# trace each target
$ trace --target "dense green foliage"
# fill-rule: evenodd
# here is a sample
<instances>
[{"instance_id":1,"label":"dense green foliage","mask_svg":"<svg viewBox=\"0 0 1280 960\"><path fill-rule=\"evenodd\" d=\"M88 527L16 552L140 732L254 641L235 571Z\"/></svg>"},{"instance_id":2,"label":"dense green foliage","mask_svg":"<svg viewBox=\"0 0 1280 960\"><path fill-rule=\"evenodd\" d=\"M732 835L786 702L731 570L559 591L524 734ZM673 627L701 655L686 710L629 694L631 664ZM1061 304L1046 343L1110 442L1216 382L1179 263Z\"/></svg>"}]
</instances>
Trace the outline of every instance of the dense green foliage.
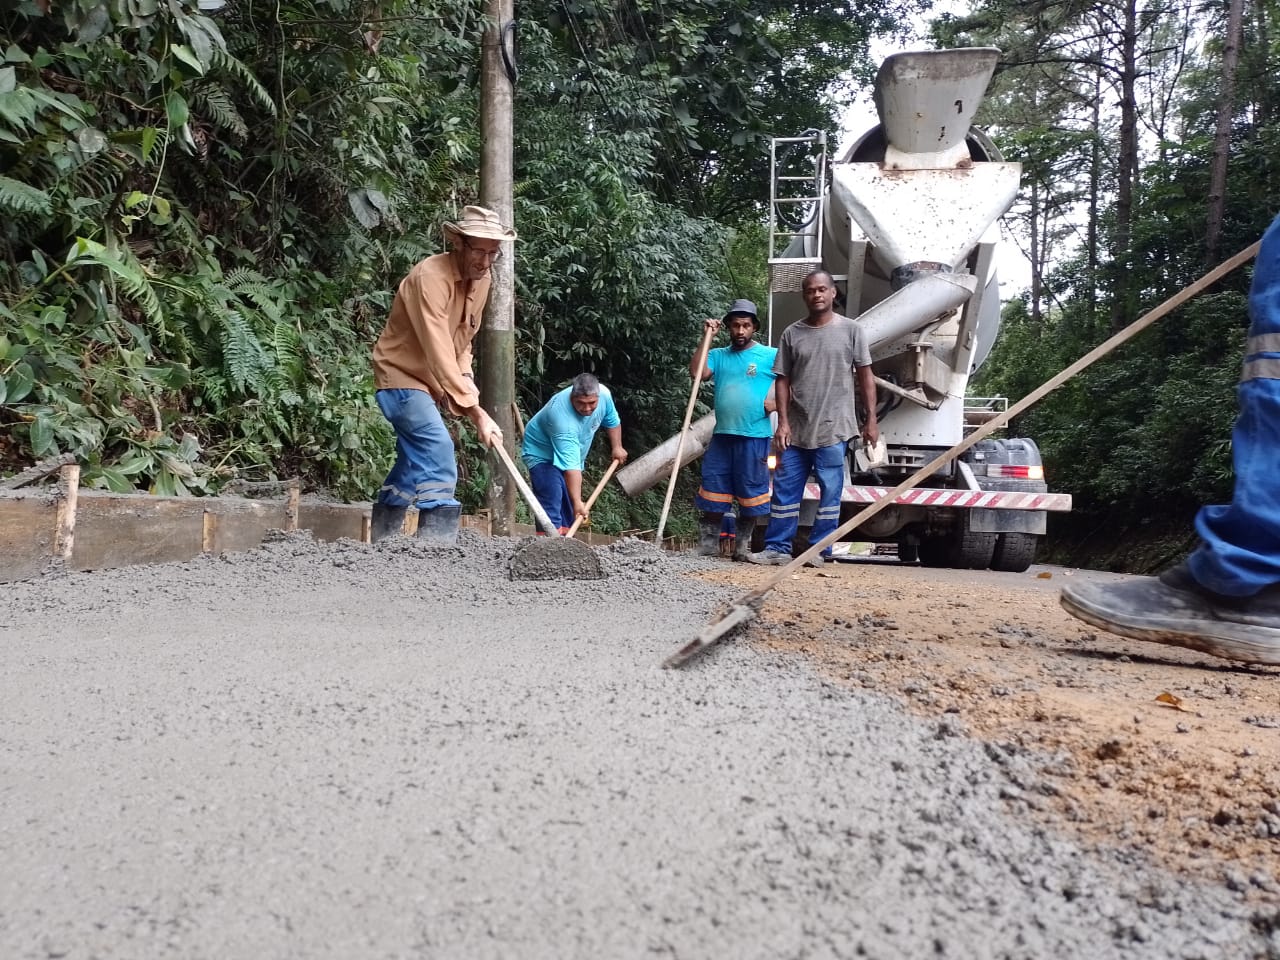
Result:
<instances>
[{"instance_id":1,"label":"dense green foliage","mask_svg":"<svg viewBox=\"0 0 1280 960\"><path fill-rule=\"evenodd\" d=\"M285 0L267 7L244 0L18 0L0 20L0 468L64 450L80 455L88 484L120 490L214 491L233 476L261 479L298 474L341 497L368 498L391 460L390 433L373 404L368 357L399 277L417 260L440 249L439 226L477 193L480 4L453 0ZM591 369L616 389L632 450L639 452L676 429L686 394L685 368L704 316L744 290L759 295L759 219L766 188L764 137L809 125L832 128L845 69L866 70L865 43L892 5L868 0L801 5L770 0L592 3L522 3L517 97L518 387L526 416L572 374ZM475 444L463 433L463 493L474 506L487 483Z\"/></svg>"},{"instance_id":2,"label":"dense green foliage","mask_svg":"<svg viewBox=\"0 0 1280 960\"><path fill-rule=\"evenodd\" d=\"M1023 191L1013 216L1014 233L1034 262L1035 284L1021 299L1005 305L1005 330L974 389L1020 398L1119 329L1200 277L1207 268L1257 240L1280 206L1275 149L1280 130L1270 105L1278 94L1273 2L1255 4L1243 36L1242 58L1231 115L1228 176L1220 251L1207 265L1205 243L1212 132L1222 88L1222 10L1160 1L1136 5L1136 16L1126 21L1126 4L1109 2L1016 3L988 0L975 5L970 17L941 24L940 34L948 44L993 43L1005 49L1001 70L980 116L1010 158L1024 163ZM1244 295L1252 272L1243 268L1053 394L1023 417L1016 431L1037 439L1046 453L1052 487L1074 493L1078 514L1108 514L1127 524L1178 515L1188 521L1199 503L1230 499L1230 433L1247 318ZM1131 49L1132 109L1141 130L1129 223L1122 224L1116 189L1125 175L1119 131L1127 49Z\"/></svg>"}]
</instances>

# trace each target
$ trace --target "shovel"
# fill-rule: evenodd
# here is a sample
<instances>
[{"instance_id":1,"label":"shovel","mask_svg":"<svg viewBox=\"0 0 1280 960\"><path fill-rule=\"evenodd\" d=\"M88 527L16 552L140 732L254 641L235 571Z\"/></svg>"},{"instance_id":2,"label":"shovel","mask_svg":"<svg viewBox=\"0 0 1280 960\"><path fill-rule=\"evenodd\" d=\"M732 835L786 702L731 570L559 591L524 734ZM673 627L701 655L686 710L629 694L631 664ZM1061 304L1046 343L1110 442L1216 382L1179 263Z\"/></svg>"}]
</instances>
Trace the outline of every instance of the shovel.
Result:
<instances>
[{"instance_id":1,"label":"shovel","mask_svg":"<svg viewBox=\"0 0 1280 960\"><path fill-rule=\"evenodd\" d=\"M537 524L545 533L545 537L535 537L518 548L509 561L510 579L523 580L570 579L602 579L604 575L599 559L587 544L575 539L561 536L501 443L490 447L502 462L532 512Z\"/></svg>"}]
</instances>

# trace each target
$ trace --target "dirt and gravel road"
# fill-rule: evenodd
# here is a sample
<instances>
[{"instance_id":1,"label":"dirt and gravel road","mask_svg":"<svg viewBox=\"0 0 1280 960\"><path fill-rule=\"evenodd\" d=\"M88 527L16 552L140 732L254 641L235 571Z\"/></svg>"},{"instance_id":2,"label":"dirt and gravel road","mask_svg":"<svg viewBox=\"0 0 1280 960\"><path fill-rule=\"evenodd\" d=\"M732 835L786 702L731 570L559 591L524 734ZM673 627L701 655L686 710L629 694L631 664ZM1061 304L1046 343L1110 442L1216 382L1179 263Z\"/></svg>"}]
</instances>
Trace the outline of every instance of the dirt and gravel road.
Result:
<instances>
[{"instance_id":1,"label":"dirt and gravel road","mask_svg":"<svg viewBox=\"0 0 1280 960\"><path fill-rule=\"evenodd\" d=\"M835 682L884 693L922 718L954 719L981 741L1038 755L1049 778L1032 791L1008 791L1007 801L1091 844L1140 847L1172 870L1267 899L1278 899L1280 872L1280 668L1236 664L1199 653L1114 637L1069 617L1057 603L1058 590L1072 578L1123 579L1113 574L1039 566L1022 575L920 568L889 561L867 560L828 565L822 572L807 570L779 586L766 613L767 647L800 654ZM763 576L750 569L718 572L747 587Z\"/></svg>"},{"instance_id":2,"label":"dirt and gravel road","mask_svg":"<svg viewBox=\"0 0 1280 960\"><path fill-rule=\"evenodd\" d=\"M1056 609L1055 578L940 573L884 564L845 564L803 572L774 591L761 622L676 673L657 664L765 570L662 555L635 541L604 549L605 582L509 583L503 573L513 544L465 535L460 550L429 551L412 541L320 547L294 535L248 555L5 586L0 601L0 957L296 957L1280 957L1276 784L1277 673L1096 636Z\"/></svg>"}]
</instances>

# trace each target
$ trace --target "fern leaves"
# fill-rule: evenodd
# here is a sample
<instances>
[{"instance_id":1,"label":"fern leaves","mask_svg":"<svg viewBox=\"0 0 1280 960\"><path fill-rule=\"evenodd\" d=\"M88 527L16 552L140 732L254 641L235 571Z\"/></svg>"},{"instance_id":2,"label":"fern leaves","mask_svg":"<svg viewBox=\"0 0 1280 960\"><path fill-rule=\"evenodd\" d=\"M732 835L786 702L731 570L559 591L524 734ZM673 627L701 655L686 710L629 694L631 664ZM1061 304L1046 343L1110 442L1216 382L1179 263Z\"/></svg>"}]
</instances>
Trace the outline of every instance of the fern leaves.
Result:
<instances>
[{"instance_id":1,"label":"fern leaves","mask_svg":"<svg viewBox=\"0 0 1280 960\"><path fill-rule=\"evenodd\" d=\"M245 395L260 396L269 393L269 362L265 352L255 333L241 312L232 308L224 314L221 337L225 373L237 391Z\"/></svg>"},{"instance_id":2,"label":"fern leaves","mask_svg":"<svg viewBox=\"0 0 1280 960\"><path fill-rule=\"evenodd\" d=\"M243 142L248 136L248 128L242 116L235 106L228 91L218 83L207 83L191 86L189 93L193 105L203 108L203 114L209 117L217 127L227 130L239 141Z\"/></svg>"},{"instance_id":3,"label":"fern leaves","mask_svg":"<svg viewBox=\"0 0 1280 960\"><path fill-rule=\"evenodd\" d=\"M124 245L111 247L79 236L66 259L67 266L94 265L105 268L119 283L126 293L142 310L148 321L157 327L164 327L164 312L155 290L146 274L145 269L130 249Z\"/></svg>"},{"instance_id":4,"label":"fern leaves","mask_svg":"<svg viewBox=\"0 0 1280 960\"><path fill-rule=\"evenodd\" d=\"M241 61L223 49L215 47L211 53L211 59L214 66L234 77L242 83L259 106L273 117L277 115L276 106L270 94L250 69Z\"/></svg>"},{"instance_id":5,"label":"fern leaves","mask_svg":"<svg viewBox=\"0 0 1280 960\"><path fill-rule=\"evenodd\" d=\"M52 213L51 197L42 190L5 176L0 176L0 208L12 214L25 214L48 215Z\"/></svg>"}]
</instances>

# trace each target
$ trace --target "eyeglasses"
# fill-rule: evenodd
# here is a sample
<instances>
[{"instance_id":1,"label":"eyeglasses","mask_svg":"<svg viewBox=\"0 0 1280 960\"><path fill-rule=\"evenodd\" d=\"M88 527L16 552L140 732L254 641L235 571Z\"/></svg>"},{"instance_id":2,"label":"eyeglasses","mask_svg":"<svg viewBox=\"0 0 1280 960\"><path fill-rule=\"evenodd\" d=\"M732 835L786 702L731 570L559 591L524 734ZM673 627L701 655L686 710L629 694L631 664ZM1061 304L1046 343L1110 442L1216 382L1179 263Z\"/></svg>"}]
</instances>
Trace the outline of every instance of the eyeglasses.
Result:
<instances>
[{"instance_id":1,"label":"eyeglasses","mask_svg":"<svg viewBox=\"0 0 1280 960\"><path fill-rule=\"evenodd\" d=\"M500 247L492 250L488 250L473 246L464 240L463 245L468 252L475 255L483 256L491 262L496 262L502 260L502 251Z\"/></svg>"}]
</instances>

